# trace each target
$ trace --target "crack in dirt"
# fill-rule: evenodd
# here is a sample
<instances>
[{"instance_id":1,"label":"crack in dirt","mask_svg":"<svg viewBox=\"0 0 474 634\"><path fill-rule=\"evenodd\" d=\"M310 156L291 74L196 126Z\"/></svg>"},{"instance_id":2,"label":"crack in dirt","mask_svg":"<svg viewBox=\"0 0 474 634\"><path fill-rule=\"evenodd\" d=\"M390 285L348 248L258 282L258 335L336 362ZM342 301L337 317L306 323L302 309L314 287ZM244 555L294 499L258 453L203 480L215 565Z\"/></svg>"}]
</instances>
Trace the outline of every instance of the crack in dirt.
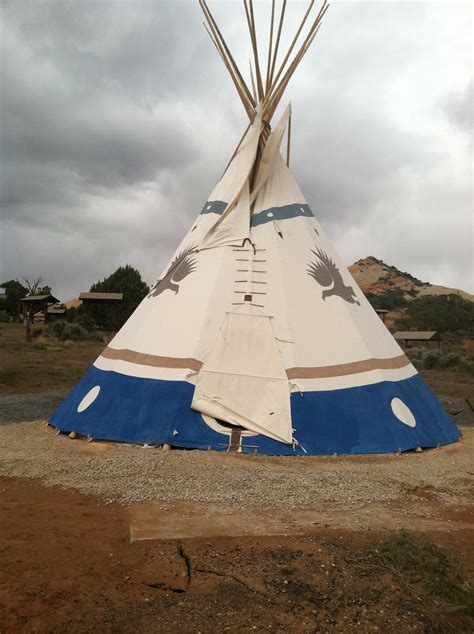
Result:
<instances>
[{"instance_id":1,"label":"crack in dirt","mask_svg":"<svg viewBox=\"0 0 474 634\"><path fill-rule=\"evenodd\" d=\"M226 579L232 580L246 588L246 589L259 595L263 597L269 601L272 605L276 605L268 596L267 594L248 584L237 577L226 573L222 573L215 571L207 569L201 568L194 568L193 571L195 572L207 574L220 577Z\"/></svg>"},{"instance_id":2,"label":"crack in dirt","mask_svg":"<svg viewBox=\"0 0 474 634\"><path fill-rule=\"evenodd\" d=\"M186 593L187 589L175 587L169 585L161 582L158 582L154 583L144 583L142 584L150 588L167 591L170 591L174 593L179 594Z\"/></svg>"},{"instance_id":3,"label":"crack in dirt","mask_svg":"<svg viewBox=\"0 0 474 634\"><path fill-rule=\"evenodd\" d=\"M187 586L185 591L189 590L192 580L192 570L191 561L189 556L186 552L181 542L178 542L177 547L177 552L179 556L183 559L185 565L186 573Z\"/></svg>"}]
</instances>

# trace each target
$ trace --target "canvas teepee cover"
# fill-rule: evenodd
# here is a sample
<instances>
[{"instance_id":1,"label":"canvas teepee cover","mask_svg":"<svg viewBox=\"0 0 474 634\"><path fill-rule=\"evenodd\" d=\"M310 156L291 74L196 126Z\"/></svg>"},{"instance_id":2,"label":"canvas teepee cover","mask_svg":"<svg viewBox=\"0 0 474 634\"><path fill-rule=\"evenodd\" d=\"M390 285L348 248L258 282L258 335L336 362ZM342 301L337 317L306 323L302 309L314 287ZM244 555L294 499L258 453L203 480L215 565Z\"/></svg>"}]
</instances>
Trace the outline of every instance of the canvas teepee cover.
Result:
<instances>
[{"instance_id":1,"label":"canvas teepee cover","mask_svg":"<svg viewBox=\"0 0 474 634\"><path fill-rule=\"evenodd\" d=\"M281 141L292 117L289 106L272 133L269 125L287 82L313 40L328 4L323 5L290 63L297 37L279 68L275 69L285 5L276 21L273 1L267 75L262 77L256 52L254 91L248 89L206 5L201 1L211 36L228 69L251 121L228 167L166 269L141 304L52 417L50 423L62 431L73 431L99 439L221 450L231 448L273 454L379 453L452 443L461 435L383 324L333 250L280 154ZM252 1L245 4L252 45L256 44Z\"/></svg>"}]
</instances>

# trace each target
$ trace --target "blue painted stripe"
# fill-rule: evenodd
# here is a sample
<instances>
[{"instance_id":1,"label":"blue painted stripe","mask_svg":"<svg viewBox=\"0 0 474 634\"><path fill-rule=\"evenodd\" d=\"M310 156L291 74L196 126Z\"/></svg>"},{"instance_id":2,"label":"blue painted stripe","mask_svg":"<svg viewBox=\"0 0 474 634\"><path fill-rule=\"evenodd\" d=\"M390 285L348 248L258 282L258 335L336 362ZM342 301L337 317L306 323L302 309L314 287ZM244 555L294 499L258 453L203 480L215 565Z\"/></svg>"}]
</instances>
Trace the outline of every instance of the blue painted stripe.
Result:
<instances>
[{"instance_id":1,"label":"blue painted stripe","mask_svg":"<svg viewBox=\"0 0 474 634\"><path fill-rule=\"evenodd\" d=\"M310 455L382 453L448 444L459 440L461 434L419 375L404 380L330 391L295 393L291 395L292 420L296 438ZM73 431L99 439L127 442L157 444L168 443L179 447L225 450L228 443L228 436L216 432L207 426L200 415L190 408L195 387L187 382L157 380L132 377L92 367L49 420L60 431ZM260 453L271 455L290 455L301 454L302 450L259 435L244 439L243 444L257 446ZM391 411L391 400L397 396L409 407L416 419L416 427L412 428L400 422ZM77 411L78 405L89 391L97 385L101 388L98 397L82 413Z\"/></svg>"},{"instance_id":2,"label":"blue painted stripe","mask_svg":"<svg viewBox=\"0 0 474 634\"><path fill-rule=\"evenodd\" d=\"M274 207L263 210L253 215L251 221L251 226L254 227L270 222L274 220L279 221L302 216L311 217L315 217L310 208L307 204L295 203L278 207ZM220 215L225 211L228 203L221 201L207 201L200 214L214 213Z\"/></svg>"},{"instance_id":3,"label":"blue painted stripe","mask_svg":"<svg viewBox=\"0 0 474 634\"><path fill-rule=\"evenodd\" d=\"M200 214L217 213L215 214L222 215L228 204L228 203L221 201L207 201L204 206Z\"/></svg>"},{"instance_id":4,"label":"blue painted stripe","mask_svg":"<svg viewBox=\"0 0 474 634\"><path fill-rule=\"evenodd\" d=\"M254 227L276 220L277 221L303 216L310 217L314 217L314 215L307 204L302 204L296 203L279 207L273 207L259 212L253 215L251 221L251 226Z\"/></svg>"}]
</instances>

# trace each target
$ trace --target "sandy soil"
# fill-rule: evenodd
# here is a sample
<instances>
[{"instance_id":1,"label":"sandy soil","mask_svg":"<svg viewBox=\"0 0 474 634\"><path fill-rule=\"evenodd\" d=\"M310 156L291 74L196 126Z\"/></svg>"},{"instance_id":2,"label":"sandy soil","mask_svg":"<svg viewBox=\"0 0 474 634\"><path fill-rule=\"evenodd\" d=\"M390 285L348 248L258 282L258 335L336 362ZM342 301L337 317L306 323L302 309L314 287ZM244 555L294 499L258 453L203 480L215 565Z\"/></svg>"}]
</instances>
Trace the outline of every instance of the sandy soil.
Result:
<instances>
[{"instance_id":1,"label":"sandy soil","mask_svg":"<svg viewBox=\"0 0 474 634\"><path fill-rule=\"evenodd\" d=\"M383 567L372 557L383 535L375 531L312 530L300 536L254 537L222 537L198 539L129 542L129 511L118 504L104 505L96 498L44 486L35 481L13 478L2 478L0 529L3 536L1 555L0 605L2 610L2 632L184 632L260 631L323 632L470 632L474 623L465 614L450 611L434 599L416 577L408 583ZM453 531L449 536L436 532L427 535L432 539L457 549L457 575L464 580L472 571L472 559L463 531Z\"/></svg>"}]
</instances>

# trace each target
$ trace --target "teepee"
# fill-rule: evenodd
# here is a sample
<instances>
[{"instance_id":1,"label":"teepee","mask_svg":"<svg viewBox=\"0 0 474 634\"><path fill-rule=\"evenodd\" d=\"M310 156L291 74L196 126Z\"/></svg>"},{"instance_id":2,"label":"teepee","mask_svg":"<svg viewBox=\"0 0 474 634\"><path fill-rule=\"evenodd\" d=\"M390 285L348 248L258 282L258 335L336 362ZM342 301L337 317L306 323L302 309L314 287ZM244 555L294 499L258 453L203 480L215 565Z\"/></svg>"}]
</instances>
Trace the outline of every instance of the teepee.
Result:
<instances>
[{"instance_id":1,"label":"teepee","mask_svg":"<svg viewBox=\"0 0 474 634\"><path fill-rule=\"evenodd\" d=\"M326 0L315 17L312 0L286 54L278 61L286 1L278 8L272 3L265 73L261 68L252 0L243 0L253 53L250 85L245 81L205 1L199 0L207 23L208 32L233 81L250 122L223 175L170 262L145 299L54 414L49 422L60 431L80 433L95 439L207 449L247 451L281 455L374 453L403 451L418 447L432 447L457 441L461 435L363 295L339 259L288 169L292 110L289 105L272 131L270 123L290 78L313 42L328 6ZM286 157L281 156L280 147L287 132Z\"/></svg>"}]
</instances>

